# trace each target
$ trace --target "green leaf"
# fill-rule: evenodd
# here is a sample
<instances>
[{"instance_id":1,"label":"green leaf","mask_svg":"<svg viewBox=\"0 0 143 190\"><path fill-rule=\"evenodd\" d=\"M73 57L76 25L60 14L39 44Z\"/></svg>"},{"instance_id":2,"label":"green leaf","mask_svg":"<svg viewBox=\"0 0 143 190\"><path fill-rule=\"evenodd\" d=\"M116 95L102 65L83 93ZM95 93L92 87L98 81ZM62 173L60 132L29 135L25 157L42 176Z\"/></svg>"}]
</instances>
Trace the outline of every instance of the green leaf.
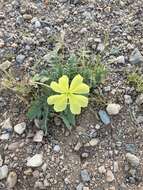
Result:
<instances>
[{"instance_id":1,"label":"green leaf","mask_svg":"<svg viewBox=\"0 0 143 190\"><path fill-rule=\"evenodd\" d=\"M61 114L61 118L63 121L66 127L70 130L72 129L72 126L71 126L69 121L67 117L63 114Z\"/></svg>"},{"instance_id":2,"label":"green leaf","mask_svg":"<svg viewBox=\"0 0 143 190\"><path fill-rule=\"evenodd\" d=\"M41 105L39 100L36 100L32 102L30 107L27 113L27 117L31 120L35 119L36 118L40 118L42 113L42 105Z\"/></svg>"}]
</instances>

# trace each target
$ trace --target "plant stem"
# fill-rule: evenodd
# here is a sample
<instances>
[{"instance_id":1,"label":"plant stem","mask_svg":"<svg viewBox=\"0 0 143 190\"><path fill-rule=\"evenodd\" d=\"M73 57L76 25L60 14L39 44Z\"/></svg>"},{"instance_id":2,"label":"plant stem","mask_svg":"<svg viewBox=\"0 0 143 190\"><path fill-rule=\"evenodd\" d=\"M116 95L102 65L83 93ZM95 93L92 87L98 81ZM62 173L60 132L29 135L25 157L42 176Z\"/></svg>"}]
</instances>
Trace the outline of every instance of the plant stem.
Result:
<instances>
[{"instance_id":1,"label":"plant stem","mask_svg":"<svg viewBox=\"0 0 143 190\"><path fill-rule=\"evenodd\" d=\"M42 85L48 88L52 88L48 85L40 82L34 82L34 84L37 84Z\"/></svg>"}]
</instances>

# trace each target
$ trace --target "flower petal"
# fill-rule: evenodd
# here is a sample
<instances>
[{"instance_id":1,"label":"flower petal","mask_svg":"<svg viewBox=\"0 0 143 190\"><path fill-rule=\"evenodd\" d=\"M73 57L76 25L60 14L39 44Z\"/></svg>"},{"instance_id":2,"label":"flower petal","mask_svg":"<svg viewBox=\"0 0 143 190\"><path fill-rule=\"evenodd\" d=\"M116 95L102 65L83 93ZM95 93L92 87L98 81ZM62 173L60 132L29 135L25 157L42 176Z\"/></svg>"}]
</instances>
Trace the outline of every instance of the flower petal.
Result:
<instances>
[{"instance_id":1,"label":"flower petal","mask_svg":"<svg viewBox=\"0 0 143 190\"><path fill-rule=\"evenodd\" d=\"M70 95L69 98L70 109L73 114L80 114L81 110L81 107L87 107L88 103L88 98L84 96L80 95Z\"/></svg>"},{"instance_id":2,"label":"flower petal","mask_svg":"<svg viewBox=\"0 0 143 190\"><path fill-rule=\"evenodd\" d=\"M67 91L69 87L69 80L67 76L65 75L64 75L59 79L59 83L55 82L51 82L50 86L52 90L59 93L63 93L67 92Z\"/></svg>"},{"instance_id":3,"label":"flower petal","mask_svg":"<svg viewBox=\"0 0 143 190\"><path fill-rule=\"evenodd\" d=\"M59 95L55 95L48 97L47 101L49 105L53 105L54 103L54 109L56 112L60 112L66 109L67 105L67 96L63 94Z\"/></svg>"},{"instance_id":4,"label":"flower petal","mask_svg":"<svg viewBox=\"0 0 143 190\"><path fill-rule=\"evenodd\" d=\"M70 87L70 92L73 93L81 94L85 94L89 93L89 86L82 82L83 81L83 77L80 76L82 75L76 75L72 81Z\"/></svg>"}]
</instances>

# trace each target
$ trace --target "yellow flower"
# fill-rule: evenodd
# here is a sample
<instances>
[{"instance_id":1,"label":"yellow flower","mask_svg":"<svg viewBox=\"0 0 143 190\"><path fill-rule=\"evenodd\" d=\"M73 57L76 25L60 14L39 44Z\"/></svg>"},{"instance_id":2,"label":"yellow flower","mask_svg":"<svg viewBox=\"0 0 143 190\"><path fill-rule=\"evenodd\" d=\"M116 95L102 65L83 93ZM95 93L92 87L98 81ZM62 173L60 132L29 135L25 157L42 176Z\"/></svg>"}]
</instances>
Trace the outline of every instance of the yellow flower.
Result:
<instances>
[{"instance_id":1,"label":"yellow flower","mask_svg":"<svg viewBox=\"0 0 143 190\"><path fill-rule=\"evenodd\" d=\"M88 94L89 92L89 86L84 83L83 82L83 76L82 78L80 74L76 75L69 86L69 78L65 75L64 75L60 78L59 79L58 83L56 82L51 82L50 86L52 90L58 93L60 93L60 96L59 94L48 97L48 101L47 99L49 105L54 105L54 110L57 112L61 112L66 109L66 108L68 104L70 105L70 109L73 114L80 114L81 110L81 107L87 107L88 103L88 98L80 94Z\"/></svg>"}]
</instances>

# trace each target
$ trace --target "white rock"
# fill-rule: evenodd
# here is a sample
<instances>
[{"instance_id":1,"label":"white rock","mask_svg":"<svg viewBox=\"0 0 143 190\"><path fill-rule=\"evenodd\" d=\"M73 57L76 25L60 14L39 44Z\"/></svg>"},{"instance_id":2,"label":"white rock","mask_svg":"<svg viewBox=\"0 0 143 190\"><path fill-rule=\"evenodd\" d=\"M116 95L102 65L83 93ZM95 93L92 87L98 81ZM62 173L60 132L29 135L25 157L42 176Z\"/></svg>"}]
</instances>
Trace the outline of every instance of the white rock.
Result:
<instances>
[{"instance_id":1,"label":"white rock","mask_svg":"<svg viewBox=\"0 0 143 190\"><path fill-rule=\"evenodd\" d=\"M5 120L2 126L2 129L7 129L12 131L13 128L12 127L11 123L10 118L9 118Z\"/></svg>"},{"instance_id":2,"label":"white rock","mask_svg":"<svg viewBox=\"0 0 143 190\"><path fill-rule=\"evenodd\" d=\"M140 163L140 161L138 157L133 154L129 153L127 153L126 156L127 161L132 165L130 166L137 167Z\"/></svg>"},{"instance_id":3,"label":"white rock","mask_svg":"<svg viewBox=\"0 0 143 190\"><path fill-rule=\"evenodd\" d=\"M116 62L117 60L117 64L118 63L121 64L119 63L124 64L125 62L125 58L122 54L122 56L117 57Z\"/></svg>"},{"instance_id":4,"label":"white rock","mask_svg":"<svg viewBox=\"0 0 143 190\"><path fill-rule=\"evenodd\" d=\"M74 148L75 151L79 151L79 150L82 146L81 142L79 140Z\"/></svg>"},{"instance_id":5,"label":"white rock","mask_svg":"<svg viewBox=\"0 0 143 190\"><path fill-rule=\"evenodd\" d=\"M30 167L38 167L42 165L43 161L43 155L41 154L37 154L27 160L27 166Z\"/></svg>"},{"instance_id":6,"label":"white rock","mask_svg":"<svg viewBox=\"0 0 143 190\"><path fill-rule=\"evenodd\" d=\"M126 104L131 104L133 102L131 96L129 95L124 95L124 99Z\"/></svg>"},{"instance_id":7,"label":"white rock","mask_svg":"<svg viewBox=\"0 0 143 190\"><path fill-rule=\"evenodd\" d=\"M89 144L92 146L96 146L98 144L99 140L97 139L93 139L89 141Z\"/></svg>"},{"instance_id":8,"label":"white rock","mask_svg":"<svg viewBox=\"0 0 143 190\"><path fill-rule=\"evenodd\" d=\"M25 131L26 127L26 123L25 122L21 122L23 123L20 123L15 126L14 127L14 131L18 134L20 135Z\"/></svg>"},{"instance_id":9,"label":"white rock","mask_svg":"<svg viewBox=\"0 0 143 190\"><path fill-rule=\"evenodd\" d=\"M12 188L16 185L17 181L17 174L13 171L9 173L7 180L7 184L8 188Z\"/></svg>"},{"instance_id":10,"label":"white rock","mask_svg":"<svg viewBox=\"0 0 143 190\"><path fill-rule=\"evenodd\" d=\"M109 170L108 169L106 178L107 182L112 182L115 178L111 170Z\"/></svg>"},{"instance_id":11,"label":"white rock","mask_svg":"<svg viewBox=\"0 0 143 190\"><path fill-rule=\"evenodd\" d=\"M98 169L99 173L101 174L105 174L106 172L105 166L100 166Z\"/></svg>"},{"instance_id":12,"label":"white rock","mask_svg":"<svg viewBox=\"0 0 143 190\"><path fill-rule=\"evenodd\" d=\"M143 93L141 94L137 97L136 102L139 106L142 104L143 104Z\"/></svg>"},{"instance_id":13,"label":"white rock","mask_svg":"<svg viewBox=\"0 0 143 190\"><path fill-rule=\"evenodd\" d=\"M117 115L121 109L121 106L119 104L111 103L110 105L109 103L106 109L109 115Z\"/></svg>"},{"instance_id":14,"label":"white rock","mask_svg":"<svg viewBox=\"0 0 143 190\"><path fill-rule=\"evenodd\" d=\"M10 138L10 134L9 133L5 133L0 136L0 140L8 140Z\"/></svg>"},{"instance_id":15,"label":"white rock","mask_svg":"<svg viewBox=\"0 0 143 190\"><path fill-rule=\"evenodd\" d=\"M59 145L55 145L53 149L55 152L60 152L60 146Z\"/></svg>"},{"instance_id":16,"label":"white rock","mask_svg":"<svg viewBox=\"0 0 143 190\"><path fill-rule=\"evenodd\" d=\"M41 130L37 131L33 139L34 142L42 142L44 134L45 133Z\"/></svg>"},{"instance_id":17,"label":"white rock","mask_svg":"<svg viewBox=\"0 0 143 190\"><path fill-rule=\"evenodd\" d=\"M0 180L1 180L7 177L8 173L8 166L6 165L2 165L4 166L0 167Z\"/></svg>"},{"instance_id":18,"label":"white rock","mask_svg":"<svg viewBox=\"0 0 143 190\"><path fill-rule=\"evenodd\" d=\"M0 154L0 168L2 166L3 162L2 156Z\"/></svg>"},{"instance_id":19,"label":"white rock","mask_svg":"<svg viewBox=\"0 0 143 190\"><path fill-rule=\"evenodd\" d=\"M113 163L114 167L113 168L114 172L118 172L119 166L118 167L118 162L116 161Z\"/></svg>"}]
</instances>

